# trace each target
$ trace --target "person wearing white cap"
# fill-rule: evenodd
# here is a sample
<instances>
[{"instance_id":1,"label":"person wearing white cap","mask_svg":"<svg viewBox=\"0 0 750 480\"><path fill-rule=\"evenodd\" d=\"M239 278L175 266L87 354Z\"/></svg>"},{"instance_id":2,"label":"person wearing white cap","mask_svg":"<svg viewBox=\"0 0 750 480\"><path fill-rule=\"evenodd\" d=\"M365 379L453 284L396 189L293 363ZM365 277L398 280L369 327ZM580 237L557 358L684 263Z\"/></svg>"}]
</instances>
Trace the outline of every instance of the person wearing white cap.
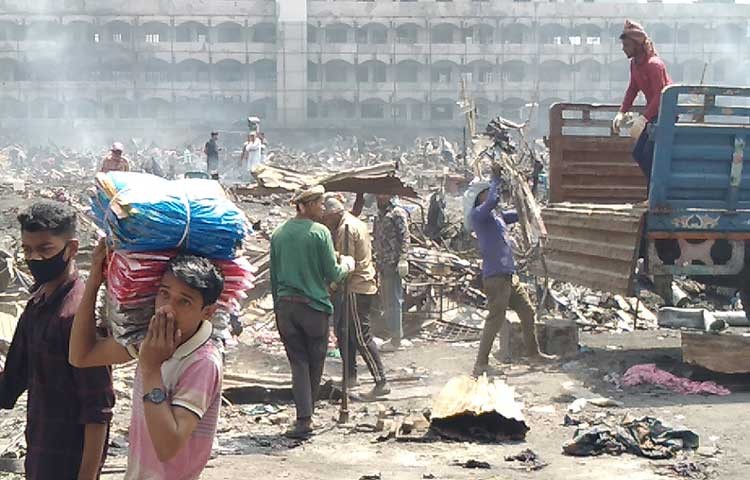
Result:
<instances>
[{"instance_id":1,"label":"person wearing white cap","mask_svg":"<svg viewBox=\"0 0 750 480\"><path fill-rule=\"evenodd\" d=\"M318 186L298 191L292 201L296 205L297 215L273 231L271 241L270 264L271 287L278 330L285 349L292 373L292 389L297 413L295 425L286 433L289 438L305 438L313 432L312 418L315 401L318 395L328 344L328 318L334 312L328 291L329 285L343 280L349 272L354 271L355 263L353 257L341 256L337 262L330 231L319 222L322 216L324 187Z\"/></svg>"},{"instance_id":2,"label":"person wearing white cap","mask_svg":"<svg viewBox=\"0 0 750 480\"><path fill-rule=\"evenodd\" d=\"M336 251L341 254L354 256L355 267L346 280L346 290L339 284L333 297L336 334L342 354L345 341L347 346L347 361L350 385L356 384L357 373L356 366L356 352L359 351L375 381L375 386L369 394L370 398L381 397L391 392L387 386L384 368L380 356L379 351L370 331L370 311L374 296L377 292L370 234L367 224L357 218L347 211L341 201L332 195L325 198L323 222L331 231ZM348 338L344 338L344 318L348 319Z\"/></svg>"},{"instance_id":3,"label":"person wearing white cap","mask_svg":"<svg viewBox=\"0 0 750 480\"><path fill-rule=\"evenodd\" d=\"M130 171L130 163L127 157L123 156L124 147L122 143L116 141L112 146L109 153L103 160L99 171L105 173L111 171Z\"/></svg>"}]
</instances>

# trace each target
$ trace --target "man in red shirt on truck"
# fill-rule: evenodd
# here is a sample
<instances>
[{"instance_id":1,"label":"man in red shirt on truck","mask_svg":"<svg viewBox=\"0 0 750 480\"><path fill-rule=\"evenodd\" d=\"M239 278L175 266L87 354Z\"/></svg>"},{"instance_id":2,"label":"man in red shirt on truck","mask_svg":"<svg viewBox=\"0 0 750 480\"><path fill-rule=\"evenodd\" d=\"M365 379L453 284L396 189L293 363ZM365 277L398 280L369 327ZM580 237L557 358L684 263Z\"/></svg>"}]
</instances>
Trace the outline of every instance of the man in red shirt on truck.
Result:
<instances>
[{"instance_id":1,"label":"man in red shirt on truck","mask_svg":"<svg viewBox=\"0 0 750 480\"><path fill-rule=\"evenodd\" d=\"M632 107L639 92L643 93L646 99L647 106L643 116L636 114L631 130L639 136L633 151L633 156L649 182L653 160L654 147L653 128L659 112L661 93L664 88L672 83L664 63L658 55L652 42L641 25L630 20L626 20L621 38L623 51L630 60L630 82L621 107L613 122L613 131L618 134L627 113Z\"/></svg>"}]
</instances>

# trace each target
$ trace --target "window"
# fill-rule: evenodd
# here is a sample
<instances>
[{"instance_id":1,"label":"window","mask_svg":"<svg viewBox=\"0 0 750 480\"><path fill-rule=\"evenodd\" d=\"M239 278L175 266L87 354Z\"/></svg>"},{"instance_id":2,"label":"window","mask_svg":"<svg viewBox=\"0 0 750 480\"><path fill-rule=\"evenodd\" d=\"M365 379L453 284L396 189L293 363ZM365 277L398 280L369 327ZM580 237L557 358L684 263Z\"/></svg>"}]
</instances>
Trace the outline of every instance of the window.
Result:
<instances>
[{"instance_id":1,"label":"window","mask_svg":"<svg viewBox=\"0 0 750 480\"><path fill-rule=\"evenodd\" d=\"M146 44L147 43L155 44L160 42L160 35L157 33L147 33L145 37Z\"/></svg>"},{"instance_id":2,"label":"window","mask_svg":"<svg viewBox=\"0 0 750 480\"><path fill-rule=\"evenodd\" d=\"M434 27L432 31L432 43L447 44L453 43L454 34L453 36L453 27L449 25L439 25L441 26Z\"/></svg>"},{"instance_id":3,"label":"window","mask_svg":"<svg viewBox=\"0 0 750 480\"><path fill-rule=\"evenodd\" d=\"M308 62L308 66L307 71L308 82L317 82L319 79L319 68L318 64L312 62Z\"/></svg>"},{"instance_id":4,"label":"window","mask_svg":"<svg viewBox=\"0 0 750 480\"><path fill-rule=\"evenodd\" d=\"M387 43L387 30L383 28L377 28L371 30L371 39L373 44L383 44Z\"/></svg>"},{"instance_id":5,"label":"window","mask_svg":"<svg viewBox=\"0 0 750 480\"><path fill-rule=\"evenodd\" d=\"M394 105L392 111L393 117L399 119L406 119L407 117L407 105L400 104L402 105Z\"/></svg>"},{"instance_id":6,"label":"window","mask_svg":"<svg viewBox=\"0 0 750 480\"><path fill-rule=\"evenodd\" d=\"M94 33L93 38L94 43L100 43L100 37L99 33Z\"/></svg>"},{"instance_id":7,"label":"window","mask_svg":"<svg viewBox=\"0 0 750 480\"><path fill-rule=\"evenodd\" d=\"M340 64L331 64L326 66L326 81L333 82L343 82L347 81L347 70L345 66ZM361 74L358 70L358 80Z\"/></svg>"},{"instance_id":8,"label":"window","mask_svg":"<svg viewBox=\"0 0 750 480\"><path fill-rule=\"evenodd\" d=\"M240 25L226 25L218 29L217 41L220 43L242 43L242 31Z\"/></svg>"},{"instance_id":9,"label":"window","mask_svg":"<svg viewBox=\"0 0 750 480\"><path fill-rule=\"evenodd\" d=\"M419 104L413 104L411 107L411 120L422 120L424 116L423 109L423 105Z\"/></svg>"},{"instance_id":10,"label":"window","mask_svg":"<svg viewBox=\"0 0 750 480\"><path fill-rule=\"evenodd\" d=\"M433 105L431 109L431 118L434 120L451 120L453 117L453 105Z\"/></svg>"},{"instance_id":11,"label":"window","mask_svg":"<svg viewBox=\"0 0 750 480\"><path fill-rule=\"evenodd\" d=\"M410 63L405 63L403 64L399 64L396 69L396 81L399 82L416 83L418 80L418 65Z\"/></svg>"},{"instance_id":12,"label":"window","mask_svg":"<svg viewBox=\"0 0 750 480\"><path fill-rule=\"evenodd\" d=\"M364 119L381 119L385 117L384 109L384 105L379 103L366 103L361 105L361 117Z\"/></svg>"},{"instance_id":13,"label":"window","mask_svg":"<svg viewBox=\"0 0 750 480\"><path fill-rule=\"evenodd\" d=\"M252 40L256 43L269 43L271 44L276 43L276 29L275 25L271 24L259 24L254 26ZM311 29L308 29L308 42L309 40L309 35ZM311 30L314 32L314 29Z\"/></svg>"},{"instance_id":14,"label":"window","mask_svg":"<svg viewBox=\"0 0 750 480\"><path fill-rule=\"evenodd\" d=\"M357 82L361 82L364 83L368 82L369 74L368 70L367 65L358 65L357 68L357 73L356 78Z\"/></svg>"},{"instance_id":15,"label":"window","mask_svg":"<svg viewBox=\"0 0 750 480\"><path fill-rule=\"evenodd\" d=\"M489 69L480 69L477 76L478 78L478 82L481 84L488 84L492 82L492 71Z\"/></svg>"},{"instance_id":16,"label":"window","mask_svg":"<svg viewBox=\"0 0 750 480\"><path fill-rule=\"evenodd\" d=\"M582 40L580 36L572 36L574 37L569 37L570 44L573 45L581 45L581 40Z\"/></svg>"},{"instance_id":17,"label":"window","mask_svg":"<svg viewBox=\"0 0 750 480\"><path fill-rule=\"evenodd\" d=\"M164 82L168 81L168 72L155 70L145 71L145 81L149 83L153 83Z\"/></svg>"},{"instance_id":18,"label":"window","mask_svg":"<svg viewBox=\"0 0 750 480\"><path fill-rule=\"evenodd\" d=\"M326 29L326 42L331 43L347 43L348 39L347 28L343 26L337 26L335 27L330 27Z\"/></svg>"},{"instance_id":19,"label":"window","mask_svg":"<svg viewBox=\"0 0 750 480\"><path fill-rule=\"evenodd\" d=\"M432 73L432 79L433 83L437 83L446 84L451 82L451 71L450 67L434 67Z\"/></svg>"},{"instance_id":20,"label":"window","mask_svg":"<svg viewBox=\"0 0 750 480\"><path fill-rule=\"evenodd\" d=\"M372 81L375 83L382 83L386 82L386 68L385 64L381 63L377 63L373 65L372 77L373 75Z\"/></svg>"},{"instance_id":21,"label":"window","mask_svg":"<svg viewBox=\"0 0 750 480\"><path fill-rule=\"evenodd\" d=\"M397 39L398 43L407 44L416 44L417 42L418 32L416 27L412 26L402 26L397 31Z\"/></svg>"},{"instance_id":22,"label":"window","mask_svg":"<svg viewBox=\"0 0 750 480\"><path fill-rule=\"evenodd\" d=\"M586 79L590 82L597 83L601 81L601 69L597 66L590 66L586 71Z\"/></svg>"},{"instance_id":23,"label":"window","mask_svg":"<svg viewBox=\"0 0 750 480\"><path fill-rule=\"evenodd\" d=\"M123 37L122 33L113 33L112 36L112 41L115 42L120 43L123 41Z\"/></svg>"},{"instance_id":24,"label":"window","mask_svg":"<svg viewBox=\"0 0 750 480\"><path fill-rule=\"evenodd\" d=\"M368 33L367 29L361 27L356 30L356 43L361 44L365 44L367 43Z\"/></svg>"},{"instance_id":25,"label":"window","mask_svg":"<svg viewBox=\"0 0 750 480\"><path fill-rule=\"evenodd\" d=\"M318 41L318 32L317 28L308 25L307 30L307 39L308 43L317 43Z\"/></svg>"},{"instance_id":26,"label":"window","mask_svg":"<svg viewBox=\"0 0 750 480\"><path fill-rule=\"evenodd\" d=\"M601 37L587 37L586 40L586 44L589 45L600 45L601 43Z\"/></svg>"}]
</instances>

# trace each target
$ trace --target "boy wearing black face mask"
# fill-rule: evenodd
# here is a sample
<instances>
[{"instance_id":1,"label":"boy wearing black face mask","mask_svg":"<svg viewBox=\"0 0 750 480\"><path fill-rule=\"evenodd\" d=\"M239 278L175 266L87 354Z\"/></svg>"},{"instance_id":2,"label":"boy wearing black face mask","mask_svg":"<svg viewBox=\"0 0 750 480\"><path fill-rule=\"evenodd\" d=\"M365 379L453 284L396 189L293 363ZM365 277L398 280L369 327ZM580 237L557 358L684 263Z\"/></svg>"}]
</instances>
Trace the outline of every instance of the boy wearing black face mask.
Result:
<instances>
[{"instance_id":1,"label":"boy wearing black face mask","mask_svg":"<svg viewBox=\"0 0 750 480\"><path fill-rule=\"evenodd\" d=\"M35 281L31 297L18 322L3 371L0 375L0 408L11 409L24 391L28 391L27 425L26 429L27 453L25 460L26 478L38 480L70 480L97 479L106 455L106 445L114 398L110 371L106 368L75 369L68 361L69 340L74 316L84 292L84 283L79 279L75 259L78 249L75 211L65 204L51 201L40 201L18 216L25 259Z\"/></svg>"}]
</instances>

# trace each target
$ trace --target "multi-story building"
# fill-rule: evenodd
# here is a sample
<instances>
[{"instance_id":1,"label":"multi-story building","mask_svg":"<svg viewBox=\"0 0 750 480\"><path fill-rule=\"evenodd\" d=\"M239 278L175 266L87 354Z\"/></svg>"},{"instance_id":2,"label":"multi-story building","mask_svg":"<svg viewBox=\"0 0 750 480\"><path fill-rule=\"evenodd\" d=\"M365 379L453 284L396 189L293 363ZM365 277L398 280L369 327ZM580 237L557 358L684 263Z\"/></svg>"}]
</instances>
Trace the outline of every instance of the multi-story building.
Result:
<instances>
[{"instance_id":1,"label":"multi-story building","mask_svg":"<svg viewBox=\"0 0 750 480\"><path fill-rule=\"evenodd\" d=\"M295 0L0 0L0 125L48 128L117 128L121 124L146 130L197 125L227 126L254 114L263 118L267 128L447 128L460 125L463 119L457 103L460 79L465 77L481 118L499 114L518 120L530 117L544 125L548 105L559 101L620 102L627 85L629 70L618 39L625 17L645 23L675 82L744 84L750 69L750 5L710 4L527 2L466 0L389 0L359 1Z\"/></svg>"}]
</instances>

